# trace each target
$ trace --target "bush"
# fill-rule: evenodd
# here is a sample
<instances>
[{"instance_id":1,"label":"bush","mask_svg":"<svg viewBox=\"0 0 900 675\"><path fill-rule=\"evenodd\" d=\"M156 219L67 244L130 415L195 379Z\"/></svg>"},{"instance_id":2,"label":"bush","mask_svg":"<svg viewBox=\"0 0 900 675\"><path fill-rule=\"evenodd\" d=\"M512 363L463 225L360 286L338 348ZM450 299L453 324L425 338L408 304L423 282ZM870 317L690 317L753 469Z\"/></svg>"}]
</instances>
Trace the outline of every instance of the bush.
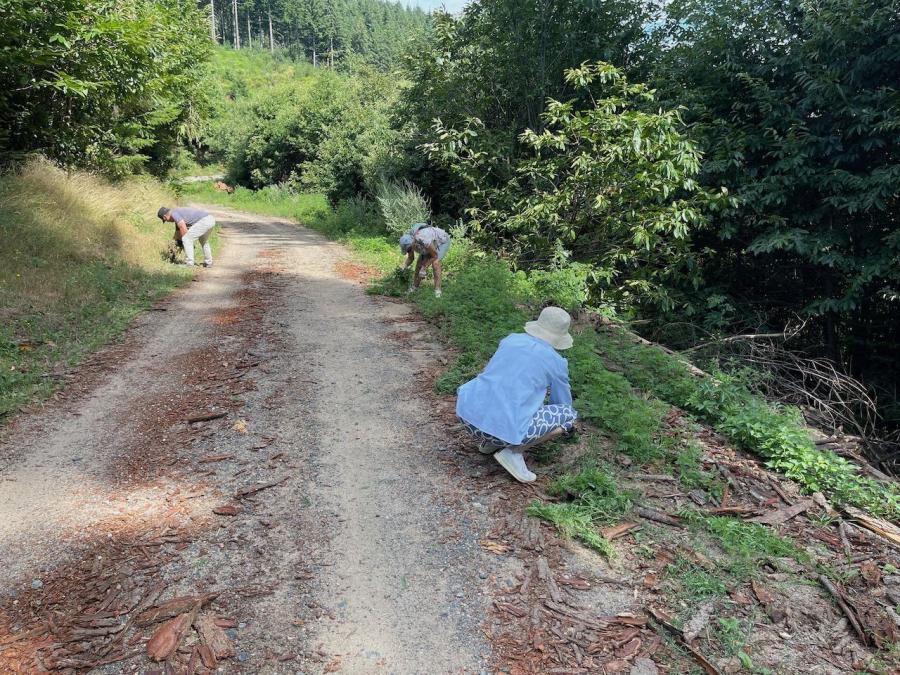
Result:
<instances>
[{"instance_id":1,"label":"bush","mask_svg":"<svg viewBox=\"0 0 900 675\"><path fill-rule=\"evenodd\" d=\"M388 231L398 237L408 231L413 224L420 223L428 223L431 218L429 202L420 189L407 180L398 181L381 180L375 193Z\"/></svg>"},{"instance_id":2,"label":"bush","mask_svg":"<svg viewBox=\"0 0 900 675\"><path fill-rule=\"evenodd\" d=\"M574 312L584 306L588 299L588 279L591 269L589 265L578 263L572 263L563 267L559 267L546 270L536 269L529 271L528 278L542 304L559 306L570 312Z\"/></svg>"}]
</instances>

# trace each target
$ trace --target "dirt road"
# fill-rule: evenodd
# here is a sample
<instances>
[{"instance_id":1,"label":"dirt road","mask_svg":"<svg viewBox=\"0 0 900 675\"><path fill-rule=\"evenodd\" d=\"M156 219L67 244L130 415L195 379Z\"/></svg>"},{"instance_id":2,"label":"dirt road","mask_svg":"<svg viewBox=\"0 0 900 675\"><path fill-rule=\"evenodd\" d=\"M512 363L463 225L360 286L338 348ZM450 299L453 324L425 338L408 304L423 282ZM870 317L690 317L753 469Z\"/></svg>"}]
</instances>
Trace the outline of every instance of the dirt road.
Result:
<instances>
[{"instance_id":1,"label":"dirt road","mask_svg":"<svg viewBox=\"0 0 900 675\"><path fill-rule=\"evenodd\" d=\"M476 457L469 465L447 455L448 405L428 397L437 346L404 305L367 297L340 247L285 221L217 211L226 246L212 270L198 270L196 282L138 320L123 344L107 348L78 371L70 386L41 412L21 417L3 433L0 465L0 672L79 668L103 672L148 672L146 640L159 628L140 614L170 597L208 594L199 610L227 640L218 660L192 632L169 659L172 664L207 666L209 654L226 672L477 673L491 666L492 653L483 636L488 581L512 574L477 544L491 526L486 493L473 492L472 479L496 470ZM221 413L215 420L189 422L193 418Z\"/></svg>"}]
</instances>

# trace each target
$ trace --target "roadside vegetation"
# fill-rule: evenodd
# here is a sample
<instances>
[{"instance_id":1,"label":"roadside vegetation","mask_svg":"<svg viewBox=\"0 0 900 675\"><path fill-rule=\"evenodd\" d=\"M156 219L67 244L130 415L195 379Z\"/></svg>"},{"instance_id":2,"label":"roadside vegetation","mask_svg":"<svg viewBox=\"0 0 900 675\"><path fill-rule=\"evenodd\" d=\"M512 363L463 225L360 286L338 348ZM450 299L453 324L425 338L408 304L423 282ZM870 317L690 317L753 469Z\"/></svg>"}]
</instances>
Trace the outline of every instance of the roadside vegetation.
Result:
<instances>
[{"instance_id":1,"label":"roadside vegetation","mask_svg":"<svg viewBox=\"0 0 900 675\"><path fill-rule=\"evenodd\" d=\"M160 204L173 202L173 195L153 180L136 178L114 184L97 176L78 171L67 173L44 160L33 160L0 179L0 201L4 206L0 232L0 420L33 398L43 398L61 385L60 374L121 332L138 313L191 277L191 272L173 267L163 256L172 235L172 226L162 226L155 213Z\"/></svg>"}]
</instances>

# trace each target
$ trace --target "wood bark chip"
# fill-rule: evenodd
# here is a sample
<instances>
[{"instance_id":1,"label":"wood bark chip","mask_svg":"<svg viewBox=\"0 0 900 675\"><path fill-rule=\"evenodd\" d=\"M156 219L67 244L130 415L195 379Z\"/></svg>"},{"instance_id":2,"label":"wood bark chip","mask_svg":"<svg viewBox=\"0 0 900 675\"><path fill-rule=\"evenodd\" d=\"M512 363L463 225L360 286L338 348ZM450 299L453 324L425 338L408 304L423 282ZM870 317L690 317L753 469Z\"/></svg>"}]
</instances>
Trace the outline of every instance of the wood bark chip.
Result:
<instances>
[{"instance_id":1,"label":"wood bark chip","mask_svg":"<svg viewBox=\"0 0 900 675\"><path fill-rule=\"evenodd\" d=\"M240 508L232 504L225 504L223 505L217 506L212 509L214 514L226 516L236 516L240 512Z\"/></svg>"},{"instance_id":2,"label":"wood bark chip","mask_svg":"<svg viewBox=\"0 0 900 675\"><path fill-rule=\"evenodd\" d=\"M839 532L845 555L849 557L853 552L852 546L849 539L849 526L845 521L841 521L839 525Z\"/></svg>"},{"instance_id":3,"label":"wood bark chip","mask_svg":"<svg viewBox=\"0 0 900 675\"><path fill-rule=\"evenodd\" d=\"M803 513L813 506L813 501L806 500L796 504L773 511L760 516L748 519L752 522L765 525L776 525L781 524Z\"/></svg>"},{"instance_id":4,"label":"wood bark chip","mask_svg":"<svg viewBox=\"0 0 900 675\"><path fill-rule=\"evenodd\" d=\"M224 417L228 415L227 410L222 412L212 413L203 414L195 416L189 417L185 421L190 424L218 419Z\"/></svg>"},{"instance_id":5,"label":"wood bark chip","mask_svg":"<svg viewBox=\"0 0 900 675\"><path fill-rule=\"evenodd\" d=\"M755 580L751 580L751 586L753 591L760 603L764 605L769 605L775 601L775 596L769 591L759 582Z\"/></svg>"},{"instance_id":6,"label":"wood bark chip","mask_svg":"<svg viewBox=\"0 0 900 675\"><path fill-rule=\"evenodd\" d=\"M642 526L638 523L632 522L624 522L612 526L601 528L600 532L605 539L612 541Z\"/></svg>"},{"instance_id":7,"label":"wood bark chip","mask_svg":"<svg viewBox=\"0 0 900 675\"><path fill-rule=\"evenodd\" d=\"M539 556L537 560L537 566L538 578L544 581L551 599L556 603L562 603L563 600L562 595L555 581L552 571L550 570L548 560L543 556Z\"/></svg>"},{"instance_id":8,"label":"wood bark chip","mask_svg":"<svg viewBox=\"0 0 900 675\"><path fill-rule=\"evenodd\" d=\"M200 637L201 644L209 647L217 661L222 659L234 657L235 653L234 645L231 640L222 628L217 625L215 619L208 614L204 613L197 616L193 623Z\"/></svg>"},{"instance_id":9,"label":"wood bark chip","mask_svg":"<svg viewBox=\"0 0 900 675\"><path fill-rule=\"evenodd\" d=\"M147 654L150 659L157 662L164 661L171 657L176 651L189 630L201 606L201 602L196 602L190 611L166 622L153 635L147 644Z\"/></svg>"},{"instance_id":10,"label":"wood bark chip","mask_svg":"<svg viewBox=\"0 0 900 675\"><path fill-rule=\"evenodd\" d=\"M679 528L683 528L684 526L680 519L671 515L648 508L638 507L633 510L637 515L648 520L673 527Z\"/></svg>"},{"instance_id":11,"label":"wood bark chip","mask_svg":"<svg viewBox=\"0 0 900 675\"><path fill-rule=\"evenodd\" d=\"M280 485L288 480L288 475L279 480L264 484L259 484L245 487L238 490L235 494L236 498L241 499L252 495L264 490Z\"/></svg>"},{"instance_id":12,"label":"wood bark chip","mask_svg":"<svg viewBox=\"0 0 900 675\"><path fill-rule=\"evenodd\" d=\"M510 550L510 546L504 543L489 539L483 539L479 541L479 545L486 550L490 551L497 554L505 554Z\"/></svg>"},{"instance_id":13,"label":"wood bark chip","mask_svg":"<svg viewBox=\"0 0 900 675\"><path fill-rule=\"evenodd\" d=\"M140 626L147 626L160 621L174 617L189 611L193 606L197 604L201 607L217 597L219 593L209 593L196 596L180 596L167 601L140 614L135 620L135 625Z\"/></svg>"},{"instance_id":14,"label":"wood bark chip","mask_svg":"<svg viewBox=\"0 0 900 675\"><path fill-rule=\"evenodd\" d=\"M871 560L867 560L860 565L860 573L862 577L870 587L876 587L880 585L882 580L881 572L877 564Z\"/></svg>"}]
</instances>

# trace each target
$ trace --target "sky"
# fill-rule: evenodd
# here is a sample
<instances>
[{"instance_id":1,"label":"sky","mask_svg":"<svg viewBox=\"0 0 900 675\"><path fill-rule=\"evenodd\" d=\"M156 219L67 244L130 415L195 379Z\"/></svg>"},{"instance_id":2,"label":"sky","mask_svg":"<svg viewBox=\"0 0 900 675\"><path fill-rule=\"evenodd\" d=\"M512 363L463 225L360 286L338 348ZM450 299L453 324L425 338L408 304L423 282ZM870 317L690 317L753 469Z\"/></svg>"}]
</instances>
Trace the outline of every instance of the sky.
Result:
<instances>
[{"instance_id":1,"label":"sky","mask_svg":"<svg viewBox=\"0 0 900 675\"><path fill-rule=\"evenodd\" d=\"M458 12L467 4L467 0L406 0L409 4L418 6L426 10L430 10L445 6L448 11L453 12Z\"/></svg>"}]
</instances>

